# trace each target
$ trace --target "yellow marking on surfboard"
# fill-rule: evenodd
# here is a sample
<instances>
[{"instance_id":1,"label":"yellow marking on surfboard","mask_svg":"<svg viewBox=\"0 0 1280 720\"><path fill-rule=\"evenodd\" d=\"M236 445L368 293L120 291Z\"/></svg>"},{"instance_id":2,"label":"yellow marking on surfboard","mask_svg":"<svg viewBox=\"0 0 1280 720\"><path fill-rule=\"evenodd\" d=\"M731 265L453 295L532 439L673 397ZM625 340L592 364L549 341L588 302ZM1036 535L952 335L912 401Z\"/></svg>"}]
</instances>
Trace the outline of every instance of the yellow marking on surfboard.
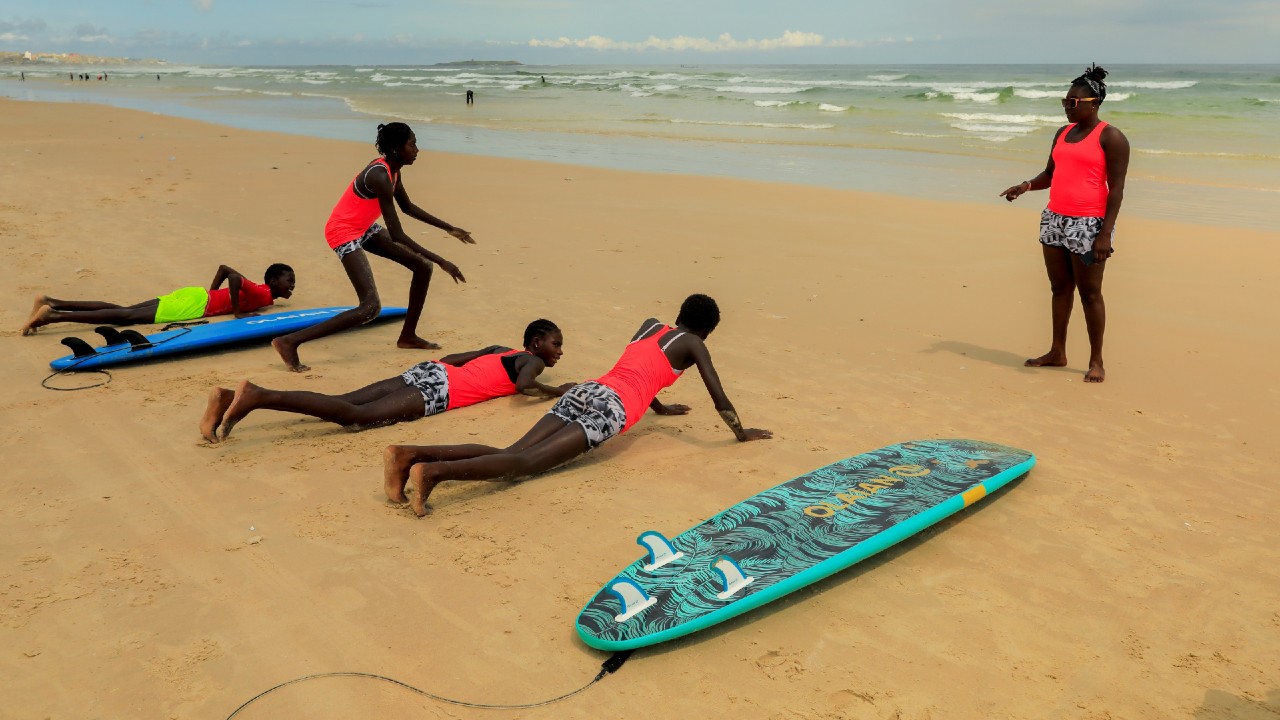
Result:
<instances>
[{"instance_id":1,"label":"yellow marking on surfboard","mask_svg":"<svg viewBox=\"0 0 1280 720\"><path fill-rule=\"evenodd\" d=\"M964 506L966 507L986 496L987 490L984 485L979 485L961 494L964 501Z\"/></svg>"}]
</instances>

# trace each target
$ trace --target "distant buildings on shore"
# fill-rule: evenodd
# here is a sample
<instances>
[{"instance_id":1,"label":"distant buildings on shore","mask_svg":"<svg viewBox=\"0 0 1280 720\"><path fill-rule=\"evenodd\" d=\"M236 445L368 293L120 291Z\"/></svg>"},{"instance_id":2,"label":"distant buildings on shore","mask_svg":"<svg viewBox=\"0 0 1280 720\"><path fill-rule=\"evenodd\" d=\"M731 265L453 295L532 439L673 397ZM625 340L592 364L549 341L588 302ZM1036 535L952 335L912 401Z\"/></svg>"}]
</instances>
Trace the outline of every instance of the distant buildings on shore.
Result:
<instances>
[{"instance_id":1,"label":"distant buildings on shore","mask_svg":"<svg viewBox=\"0 0 1280 720\"><path fill-rule=\"evenodd\" d=\"M23 52L0 52L0 65L48 64L53 65L163 65L167 63L163 60L110 57L102 57L71 53L38 52L27 51Z\"/></svg>"}]
</instances>

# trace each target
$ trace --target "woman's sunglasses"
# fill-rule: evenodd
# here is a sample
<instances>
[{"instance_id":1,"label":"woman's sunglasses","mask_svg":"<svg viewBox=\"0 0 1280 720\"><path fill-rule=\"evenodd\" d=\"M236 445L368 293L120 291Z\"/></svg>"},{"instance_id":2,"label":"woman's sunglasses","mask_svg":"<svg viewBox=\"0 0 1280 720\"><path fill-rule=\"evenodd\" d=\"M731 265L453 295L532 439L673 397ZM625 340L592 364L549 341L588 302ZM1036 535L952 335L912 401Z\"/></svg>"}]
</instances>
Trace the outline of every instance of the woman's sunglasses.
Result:
<instances>
[{"instance_id":1,"label":"woman's sunglasses","mask_svg":"<svg viewBox=\"0 0 1280 720\"><path fill-rule=\"evenodd\" d=\"M1069 97L1061 99L1061 102L1064 109L1075 109L1080 102L1093 101L1099 99L1095 97L1083 98L1076 98Z\"/></svg>"}]
</instances>

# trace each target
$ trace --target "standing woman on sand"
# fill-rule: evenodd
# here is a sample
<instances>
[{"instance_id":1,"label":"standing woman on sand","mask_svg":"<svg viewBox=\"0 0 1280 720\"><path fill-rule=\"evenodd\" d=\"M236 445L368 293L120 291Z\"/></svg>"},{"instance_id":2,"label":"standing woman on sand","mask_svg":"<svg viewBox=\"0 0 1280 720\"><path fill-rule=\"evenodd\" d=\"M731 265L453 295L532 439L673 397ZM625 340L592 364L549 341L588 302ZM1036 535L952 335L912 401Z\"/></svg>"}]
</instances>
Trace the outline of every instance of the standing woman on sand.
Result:
<instances>
[{"instance_id":1,"label":"standing woman on sand","mask_svg":"<svg viewBox=\"0 0 1280 720\"><path fill-rule=\"evenodd\" d=\"M366 251L393 261L413 271L407 311L397 348L437 349L441 347L418 336L417 329L431 278L433 265L438 265L456 281L466 282L457 266L417 244L402 230L396 207L409 216L445 231L464 243L475 244L469 232L433 216L412 203L400 179L400 169L415 162L419 152L413 130L404 123L395 122L378 126L376 146L381 156L368 164L347 187L332 212L325 228L326 240L341 262L358 296L359 305L317 325L274 339L272 344L291 371L301 372L310 369L299 361L298 345L374 320L381 311L381 303ZM374 221L380 216L386 224L385 228Z\"/></svg>"},{"instance_id":2,"label":"standing woman on sand","mask_svg":"<svg viewBox=\"0 0 1280 720\"><path fill-rule=\"evenodd\" d=\"M1086 382L1100 383L1106 379L1102 355L1105 315L1102 285L1106 262L1114 252L1112 244L1115 223L1121 206L1130 154L1129 142L1120 130L1098 118L1099 107L1105 98L1107 72L1095 64L1075 79L1062 102L1068 123L1056 133L1045 171L1000 193L1010 203L1029 190L1050 189L1049 201L1041 216L1040 240L1052 295L1052 339L1049 353L1025 361L1027 367L1061 367L1066 365L1066 334L1076 292L1080 293L1091 349Z\"/></svg>"}]
</instances>

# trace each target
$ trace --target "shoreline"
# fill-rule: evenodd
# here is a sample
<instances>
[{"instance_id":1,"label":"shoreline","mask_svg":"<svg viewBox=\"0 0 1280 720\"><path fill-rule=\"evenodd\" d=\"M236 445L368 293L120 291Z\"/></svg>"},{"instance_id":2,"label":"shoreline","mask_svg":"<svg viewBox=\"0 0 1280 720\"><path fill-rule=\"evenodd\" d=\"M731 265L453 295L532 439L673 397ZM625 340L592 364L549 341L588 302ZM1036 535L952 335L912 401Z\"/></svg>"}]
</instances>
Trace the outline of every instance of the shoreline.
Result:
<instances>
[{"instance_id":1,"label":"shoreline","mask_svg":"<svg viewBox=\"0 0 1280 720\"><path fill-rule=\"evenodd\" d=\"M202 446L196 427L210 388L249 379L265 387L339 393L397 374L432 354L395 349L395 324L356 329L302 347L311 373L289 373L267 345L120 367L102 389L52 393L38 384L67 336L92 336L91 326L54 325L29 338L16 335L36 293L135 302L178 286L206 283L220 262L253 276L280 260L297 270L297 293L280 310L348 303L351 287L321 232L341 188L373 155L371 144L246 130L101 105L30 104L0 115L0 229L13 281L0 289L0 370L7 378L0 449L6 505L0 532L0 670L15 717L219 717L275 683L318 672L353 669L387 675L444 696L496 703L536 700L595 673L604 657L576 640L572 619L604 582L641 554L633 538L652 528L670 537L740 500L826 463L910 438L970 437L1034 451L1038 466L1012 487L866 563L708 631L640 652L597 689L525 717L622 716L647 703L678 717L715 716L729 706L745 716L1167 718L1241 717L1280 709L1280 633L1273 592L1280 583L1280 490L1273 481L1280 393L1268 380L1280 340L1274 321L1280 232L1216 227L1207 251L1204 226L1135 218L1108 269L1107 383L1084 386L1085 331L1077 308L1065 370L1021 367L1048 339L1049 295L1035 236L1038 207L922 200L790 184L612 170L425 150L403 180L416 204L476 235L470 247L410 220L409 234L464 269L468 284L432 281L422 332L449 353L514 341L529 319L546 316L565 330L565 357L542 377L550 384L599 377L647 316L669 321L688 292L706 292L719 300L724 319L708 342L720 378L746 426L772 429L774 440L736 444L693 372L660 396L693 407L689 416L652 416L577 462L522 483L451 483L434 491L435 514L420 521L382 502L381 452L391 442L510 444L550 407L518 396L361 433L265 410L242 421L228 442ZM351 682L306 683L263 699L252 710L274 716L406 717L445 710L421 697ZM373 271L385 304L403 304L409 273L377 259Z\"/></svg>"},{"instance_id":2,"label":"shoreline","mask_svg":"<svg viewBox=\"0 0 1280 720\"><path fill-rule=\"evenodd\" d=\"M424 146L470 155L564 163L586 167L774 182L801 186L884 193L915 199L979 203L996 202L999 190L1041 169L1047 154L1012 158L983 153L984 148L933 150L875 145L848 146L652 136L563 128L552 131L498 127L392 115L415 127ZM117 95L103 95L108 85L56 82L71 89L55 88L36 79L29 88L0 86L0 100L98 104L197 120L242 129L286 133L308 137L356 141L382 120L352 107L349 102L333 97L254 98L245 104L226 94L178 91L139 95L134 85ZM1130 184L1119 229L1130 216L1268 231L1274 224L1265 209L1280 192L1280 187L1244 185L1212 178L1231 175L1221 168L1193 183L1182 178L1186 169L1171 174L1162 167L1189 162L1179 153L1145 153L1139 143L1130 170ZM1264 177L1263 160L1234 159L1229 161L1255 167L1248 174ZM1196 162L1216 162L1211 158L1199 158Z\"/></svg>"}]
</instances>

